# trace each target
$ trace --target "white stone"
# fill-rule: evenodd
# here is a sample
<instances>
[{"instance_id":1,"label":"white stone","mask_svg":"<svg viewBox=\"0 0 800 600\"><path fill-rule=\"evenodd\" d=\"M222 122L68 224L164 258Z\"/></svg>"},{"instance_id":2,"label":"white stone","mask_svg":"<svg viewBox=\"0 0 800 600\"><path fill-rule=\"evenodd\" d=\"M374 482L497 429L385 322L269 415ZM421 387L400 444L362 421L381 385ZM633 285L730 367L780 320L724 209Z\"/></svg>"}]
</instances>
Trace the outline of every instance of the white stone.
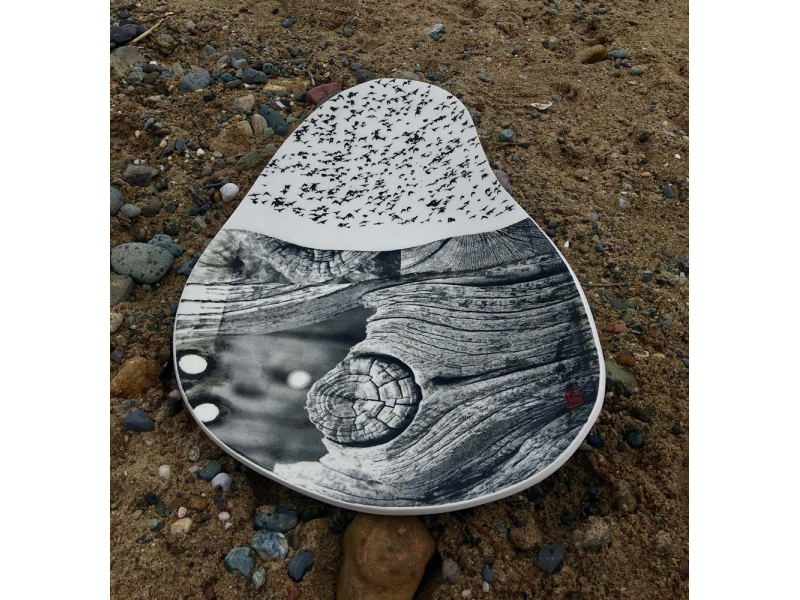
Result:
<instances>
[{"instance_id":1,"label":"white stone","mask_svg":"<svg viewBox=\"0 0 800 600\"><path fill-rule=\"evenodd\" d=\"M181 518L185 517L188 511L186 507L185 506L181 506L178 511L178 517Z\"/></svg>"},{"instance_id":2,"label":"white stone","mask_svg":"<svg viewBox=\"0 0 800 600\"><path fill-rule=\"evenodd\" d=\"M489 593L490 588L490 584L488 582L484 581L482 585L483 592L485 593Z\"/></svg>"},{"instance_id":3,"label":"white stone","mask_svg":"<svg viewBox=\"0 0 800 600\"><path fill-rule=\"evenodd\" d=\"M231 183L227 183L220 188L220 192L223 202L229 202L236 198L236 197L239 192L239 187L235 184Z\"/></svg>"},{"instance_id":4,"label":"white stone","mask_svg":"<svg viewBox=\"0 0 800 600\"><path fill-rule=\"evenodd\" d=\"M218 517L220 521L225 522L229 520L231 516L229 512L223 511L218 514Z\"/></svg>"},{"instance_id":5,"label":"white stone","mask_svg":"<svg viewBox=\"0 0 800 600\"><path fill-rule=\"evenodd\" d=\"M175 522L170 525L170 533L175 534L186 534L190 531L192 524L192 520L187 517L186 518L182 518Z\"/></svg>"},{"instance_id":6,"label":"white stone","mask_svg":"<svg viewBox=\"0 0 800 600\"><path fill-rule=\"evenodd\" d=\"M197 156L200 157L204 156L205 155L205 151L203 150L204 149L198 148L196 152Z\"/></svg>"},{"instance_id":7,"label":"white stone","mask_svg":"<svg viewBox=\"0 0 800 600\"><path fill-rule=\"evenodd\" d=\"M171 479L171 469L169 465L161 465L158 470L159 476L167 480Z\"/></svg>"},{"instance_id":8,"label":"white stone","mask_svg":"<svg viewBox=\"0 0 800 600\"><path fill-rule=\"evenodd\" d=\"M232 477L228 473L221 472L214 477L211 481L212 488L217 489L221 489L226 492L230 491L233 481Z\"/></svg>"}]
</instances>

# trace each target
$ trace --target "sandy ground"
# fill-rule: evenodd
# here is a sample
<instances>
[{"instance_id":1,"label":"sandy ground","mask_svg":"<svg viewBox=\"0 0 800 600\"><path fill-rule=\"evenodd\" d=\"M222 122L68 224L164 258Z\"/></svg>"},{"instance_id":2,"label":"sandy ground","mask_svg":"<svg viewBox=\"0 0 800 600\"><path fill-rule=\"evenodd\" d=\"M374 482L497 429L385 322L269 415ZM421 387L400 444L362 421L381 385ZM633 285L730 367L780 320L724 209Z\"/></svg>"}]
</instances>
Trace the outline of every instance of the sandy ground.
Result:
<instances>
[{"instance_id":1,"label":"sandy ground","mask_svg":"<svg viewBox=\"0 0 800 600\"><path fill-rule=\"evenodd\" d=\"M638 389L613 388L593 432L605 441L602 450L587 447L538 487L546 494L521 494L462 513L422 518L437 541L437 552L415 597L422 599L462 598L462 589L482 598L480 569L490 564L495 575L489 598L663 598L688 594L688 382L688 130L688 3L621 0L607 5L483 0L445 1L238 2L198 0L158 3L148 0L134 7L112 2L111 15L129 9L132 18L151 26L167 11L175 11L157 30L179 42L172 50L151 41L140 44L143 55L161 65L203 66L210 71L224 51L240 47L264 61L286 64L299 57L321 83L327 78L353 85L352 61L381 76L404 70L437 77L435 83L460 96L474 115L493 165L509 173L517 201L551 234L583 283L594 312L606 358L626 367L638 378ZM249 92L213 87L214 100L177 92L180 76L154 85L128 87L111 73L111 183L132 203L150 192L125 184L120 171L136 158L155 166L170 164L167 189L154 191L164 204L178 203L175 212L131 219L111 217L111 246L152 236L175 224L180 232L172 238L186 249L168 275L150 290L136 288L130 298L112 309L126 318L111 340L111 350L123 350L126 359L141 355L165 365L159 383L137 397L111 397L111 597L127 599L208 598L212 587L217 598L287 598L290 583L284 563L267 564L267 583L257 592L223 569L222 559L231 547L249 543L253 509L264 504L290 505L302 516L298 531L302 548L314 550L317 562L299 586L303 598L333 598L344 527L353 515L309 499L239 467L202 434L185 410L173 415L165 400L175 385L170 363L170 303L178 299L186 279L174 270L205 247L236 206L212 201L204 229L196 224L194 187L228 178L246 192L270 157L266 144L280 145L282 138L243 140L218 160L163 156L159 138L142 130L145 118L154 116L171 130L169 140L184 139L208 150L226 116L238 119L232 100ZM174 508L202 494L219 504L191 513L196 522L191 534L176 538L148 526L153 517L168 525L176 516L161 517L143 499L149 491ZM235 490L219 497L187 468L216 457L235 478ZM575 56L596 43L628 51L631 66L647 66L640 77L611 60L583 66ZM561 570L550 576L536 566L537 549L548 543L562 543L568 550ZM147 411L157 423L154 433L130 433L121 420L133 407ZM599 522L611 532L602 549L582 549L586 528ZM294 94L309 87L308 75L272 80L269 89ZM455 559L464 573L455 585L442 582L439 569L443 558ZM617 447L632 428L645 434L643 448ZM425 31L439 22L446 28L442 41L433 41ZM226 532L217 515L226 506L235 525ZM499 133L512 127L518 145L500 142ZM291 114L301 120L311 111L299 102ZM554 102L545 114L530 107L531 102ZM171 480L158 477L159 465L171 466ZM257 105L269 101L268 91L255 90ZM216 57L203 54L206 43L218 49ZM193 446L201 451L198 462L187 458ZM298 19L291 28L280 27L286 16ZM110 362L112 378L121 367ZM257 150L242 162L236 157Z\"/></svg>"}]
</instances>

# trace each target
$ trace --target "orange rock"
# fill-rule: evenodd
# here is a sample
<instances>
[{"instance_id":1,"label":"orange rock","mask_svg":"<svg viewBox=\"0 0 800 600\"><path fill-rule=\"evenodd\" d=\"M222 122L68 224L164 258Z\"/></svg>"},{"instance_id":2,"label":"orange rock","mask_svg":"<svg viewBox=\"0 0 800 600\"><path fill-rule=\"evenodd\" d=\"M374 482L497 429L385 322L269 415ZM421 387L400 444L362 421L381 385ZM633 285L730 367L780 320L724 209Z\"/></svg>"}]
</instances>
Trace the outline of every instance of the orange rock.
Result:
<instances>
[{"instance_id":1,"label":"orange rock","mask_svg":"<svg viewBox=\"0 0 800 600\"><path fill-rule=\"evenodd\" d=\"M133 357L126 361L118 373L111 382L111 393L116 396L132 397L157 384L161 369L157 363L151 360L141 357Z\"/></svg>"},{"instance_id":2,"label":"orange rock","mask_svg":"<svg viewBox=\"0 0 800 600\"><path fill-rule=\"evenodd\" d=\"M209 500L205 498L199 497L193 497L187 502L187 507L192 510L202 511L206 509L209 504Z\"/></svg>"},{"instance_id":3,"label":"orange rock","mask_svg":"<svg viewBox=\"0 0 800 600\"><path fill-rule=\"evenodd\" d=\"M418 517L395 517L361 514L349 526L344 537L342 566L339 573L337 588L337 600L410 600L418 587L427 564L434 554L435 542Z\"/></svg>"},{"instance_id":4,"label":"orange rock","mask_svg":"<svg viewBox=\"0 0 800 600\"><path fill-rule=\"evenodd\" d=\"M620 365L626 367L631 368L636 366L636 360L631 354L627 353L621 353L616 356L615 361Z\"/></svg>"},{"instance_id":5,"label":"orange rock","mask_svg":"<svg viewBox=\"0 0 800 600\"><path fill-rule=\"evenodd\" d=\"M608 333L617 334L625 332L626 328L625 324L621 322L617 322L606 326L604 330Z\"/></svg>"}]
</instances>

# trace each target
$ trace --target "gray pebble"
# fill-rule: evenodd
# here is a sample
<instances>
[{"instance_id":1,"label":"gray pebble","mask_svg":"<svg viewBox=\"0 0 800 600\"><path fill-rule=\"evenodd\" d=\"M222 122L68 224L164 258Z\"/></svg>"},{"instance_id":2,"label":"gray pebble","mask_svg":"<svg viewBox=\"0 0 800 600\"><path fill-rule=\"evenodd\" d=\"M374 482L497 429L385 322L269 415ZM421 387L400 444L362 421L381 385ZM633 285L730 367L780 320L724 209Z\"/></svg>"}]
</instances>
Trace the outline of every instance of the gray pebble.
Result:
<instances>
[{"instance_id":1,"label":"gray pebble","mask_svg":"<svg viewBox=\"0 0 800 600\"><path fill-rule=\"evenodd\" d=\"M509 178L507 174L503 171L498 169L494 169L493 172L498 181L503 188L510 194L512 193L512 186Z\"/></svg>"},{"instance_id":2,"label":"gray pebble","mask_svg":"<svg viewBox=\"0 0 800 600\"><path fill-rule=\"evenodd\" d=\"M553 574L562 564L566 554L564 547L559 544L551 544L541 549L537 555L537 563L540 568L549 574Z\"/></svg>"},{"instance_id":3,"label":"gray pebble","mask_svg":"<svg viewBox=\"0 0 800 600\"><path fill-rule=\"evenodd\" d=\"M244 577L246 581L250 582L256 566L256 559L252 549L247 546L239 546L231 549L226 556L224 560L225 568L230 572L237 572Z\"/></svg>"},{"instance_id":4,"label":"gray pebble","mask_svg":"<svg viewBox=\"0 0 800 600\"><path fill-rule=\"evenodd\" d=\"M123 418L123 424L128 430L136 432L149 432L155 430L155 424L151 417L146 413L140 410L134 410Z\"/></svg>"},{"instance_id":5,"label":"gray pebble","mask_svg":"<svg viewBox=\"0 0 800 600\"><path fill-rule=\"evenodd\" d=\"M256 529L263 529L274 532L285 533L296 527L298 520L296 513L292 510L278 507L274 512L263 512L258 510L254 513L253 522Z\"/></svg>"},{"instance_id":6,"label":"gray pebble","mask_svg":"<svg viewBox=\"0 0 800 600\"><path fill-rule=\"evenodd\" d=\"M182 78L180 86L180 91L184 93L188 93L208 87L211 83L211 76L207 70L200 68L193 68Z\"/></svg>"},{"instance_id":7,"label":"gray pebble","mask_svg":"<svg viewBox=\"0 0 800 600\"><path fill-rule=\"evenodd\" d=\"M131 204L124 204L121 208L119 212L123 215L131 219L137 218L141 215L142 211L138 206Z\"/></svg>"},{"instance_id":8,"label":"gray pebble","mask_svg":"<svg viewBox=\"0 0 800 600\"><path fill-rule=\"evenodd\" d=\"M132 277L137 283L152 284L161 280L173 263L173 255L168 251L157 246L141 243L126 243L118 246L111 252L111 265L116 274Z\"/></svg>"},{"instance_id":9,"label":"gray pebble","mask_svg":"<svg viewBox=\"0 0 800 600\"><path fill-rule=\"evenodd\" d=\"M454 561L450 559L445 559L442 564L442 576L447 583L453 584L457 582L461 575L461 570L458 564Z\"/></svg>"},{"instance_id":10,"label":"gray pebble","mask_svg":"<svg viewBox=\"0 0 800 600\"><path fill-rule=\"evenodd\" d=\"M268 125L277 135L284 136L288 134L288 124L282 115L268 105L262 105L260 109L260 115L266 120Z\"/></svg>"},{"instance_id":11,"label":"gray pebble","mask_svg":"<svg viewBox=\"0 0 800 600\"><path fill-rule=\"evenodd\" d=\"M147 187L153 178L157 176L160 172L159 170L147 165L136 165L130 164L125 170L122 175L123 180L130 185L140 187Z\"/></svg>"},{"instance_id":12,"label":"gray pebble","mask_svg":"<svg viewBox=\"0 0 800 600\"><path fill-rule=\"evenodd\" d=\"M125 199L120 191L113 187L110 187L110 215L112 216L116 215L125 203Z\"/></svg>"},{"instance_id":13,"label":"gray pebble","mask_svg":"<svg viewBox=\"0 0 800 600\"><path fill-rule=\"evenodd\" d=\"M291 559L288 565L287 570L289 576L293 581L297 583L301 582L306 573L314 566L314 552L306 550L298 553Z\"/></svg>"},{"instance_id":14,"label":"gray pebble","mask_svg":"<svg viewBox=\"0 0 800 600\"><path fill-rule=\"evenodd\" d=\"M115 275L111 275L110 286L110 305L113 306L127 300L134 287L134 282L132 278L125 276Z\"/></svg>"},{"instance_id":15,"label":"gray pebble","mask_svg":"<svg viewBox=\"0 0 800 600\"><path fill-rule=\"evenodd\" d=\"M222 471L222 467L220 463L216 460L212 460L204 467L198 472L198 477L202 479L207 481L211 481L215 477Z\"/></svg>"},{"instance_id":16,"label":"gray pebble","mask_svg":"<svg viewBox=\"0 0 800 600\"><path fill-rule=\"evenodd\" d=\"M140 212L146 217L154 217L159 213L163 206L162 201L156 196L146 196L138 201L145 205Z\"/></svg>"},{"instance_id":17,"label":"gray pebble","mask_svg":"<svg viewBox=\"0 0 800 600\"><path fill-rule=\"evenodd\" d=\"M289 548L287 540L283 534L266 530L259 530L252 539L251 546L256 552L262 560L280 561L284 559L288 556Z\"/></svg>"}]
</instances>

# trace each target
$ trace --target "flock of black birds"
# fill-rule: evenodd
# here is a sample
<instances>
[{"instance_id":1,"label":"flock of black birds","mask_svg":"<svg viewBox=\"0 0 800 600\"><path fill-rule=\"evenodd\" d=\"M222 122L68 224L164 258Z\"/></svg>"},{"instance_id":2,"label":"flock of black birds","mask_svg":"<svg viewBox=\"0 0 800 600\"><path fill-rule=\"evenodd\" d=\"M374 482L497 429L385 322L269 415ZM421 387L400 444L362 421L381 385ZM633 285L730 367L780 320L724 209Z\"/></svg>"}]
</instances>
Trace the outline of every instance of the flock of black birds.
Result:
<instances>
[{"instance_id":1,"label":"flock of black birds","mask_svg":"<svg viewBox=\"0 0 800 600\"><path fill-rule=\"evenodd\" d=\"M515 209L516 205L502 189L485 159L469 115L457 98L440 89L407 80L384 79L374 81L340 93L327 101L293 132L290 143L284 146L266 168L248 196L252 203L263 205L277 212L287 211L321 225L334 223L340 228L363 227L370 225L424 223L452 223L458 220L487 219Z\"/></svg>"}]
</instances>

